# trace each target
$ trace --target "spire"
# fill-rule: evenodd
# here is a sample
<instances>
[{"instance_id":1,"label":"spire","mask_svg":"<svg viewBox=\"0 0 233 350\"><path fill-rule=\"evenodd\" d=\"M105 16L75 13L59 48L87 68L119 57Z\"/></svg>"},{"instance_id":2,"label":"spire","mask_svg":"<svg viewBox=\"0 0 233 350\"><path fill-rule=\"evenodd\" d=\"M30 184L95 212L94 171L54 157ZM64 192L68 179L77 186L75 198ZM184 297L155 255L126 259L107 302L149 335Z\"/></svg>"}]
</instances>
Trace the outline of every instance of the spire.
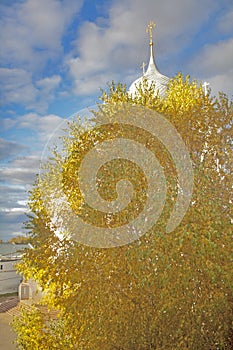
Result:
<instances>
[{"instance_id":1,"label":"spire","mask_svg":"<svg viewBox=\"0 0 233 350\"><path fill-rule=\"evenodd\" d=\"M154 61L153 42L153 30L155 27L155 23L151 20L149 24L147 27L146 32L149 33L149 37L150 41L149 40L150 52L150 58L148 66L146 72L145 71L145 63L141 66L143 75L139 78L137 79L130 85L129 92L131 94L134 96L137 95L138 87L144 83L145 79L146 79L150 87L151 83L155 84L155 94L159 93L160 95L164 95L166 92L168 84L169 78L160 73Z\"/></svg>"},{"instance_id":2,"label":"spire","mask_svg":"<svg viewBox=\"0 0 233 350\"><path fill-rule=\"evenodd\" d=\"M153 43L153 30L155 27L156 26L154 22L152 21L151 20L147 27L146 32L149 33L149 37L150 39L149 43L150 49L150 58L148 66L146 73L146 75L148 74L155 73L153 72L158 71L157 67L154 61Z\"/></svg>"}]
</instances>

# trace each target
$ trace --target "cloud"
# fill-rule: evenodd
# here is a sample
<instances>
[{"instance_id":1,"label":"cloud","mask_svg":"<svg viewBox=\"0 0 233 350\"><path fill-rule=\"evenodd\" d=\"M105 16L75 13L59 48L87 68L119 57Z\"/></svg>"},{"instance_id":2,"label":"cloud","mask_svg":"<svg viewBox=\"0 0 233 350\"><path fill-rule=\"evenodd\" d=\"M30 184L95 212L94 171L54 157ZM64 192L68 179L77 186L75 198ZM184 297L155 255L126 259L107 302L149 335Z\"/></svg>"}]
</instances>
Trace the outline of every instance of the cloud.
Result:
<instances>
[{"instance_id":1,"label":"cloud","mask_svg":"<svg viewBox=\"0 0 233 350\"><path fill-rule=\"evenodd\" d=\"M9 163L9 165L7 166L2 167L0 177L0 182L4 184L19 185L21 185L25 187L25 189L30 187L35 179L36 174L39 170L39 166L40 158L39 156L32 155L28 156L27 156L16 159Z\"/></svg>"},{"instance_id":2,"label":"cloud","mask_svg":"<svg viewBox=\"0 0 233 350\"><path fill-rule=\"evenodd\" d=\"M213 76L208 79L208 80L210 84L212 92L213 90L214 95L217 95L219 91L222 92L226 93L229 97L229 98L233 98L233 83L232 85L233 79L233 69L232 69L227 73Z\"/></svg>"},{"instance_id":3,"label":"cloud","mask_svg":"<svg viewBox=\"0 0 233 350\"><path fill-rule=\"evenodd\" d=\"M42 112L47 111L48 103L53 99L55 90L57 89L61 81L61 77L57 75L34 81L32 75L27 71L23 69L15 68L0 68L0 76L1 84L0 88L1 96L1 103L7 105L14 103L16 103L23 106L27 109L36 109Z\"/></svg>"},{"instance_id":4,"label":"cloud","mask_svg":"<svg viewBox=\"0 0 233 350\"><path fill-rule=\"evenodd\" d=\"M232 34L233 30L233 9L229 11L228 11L221 17L218 23L218 28L221 32L226 33Z\"/></svg>"},{"instance_id":5,"label":"cloud","mask_svg":"<svg viewBox=\"0 0 233 350\"><path fill-rule=\"evenodd\" d=\"M0 138L0 159L1 161L4 160L14 157L22 151L26 149L27 147L18 143L10 141L5 140L2 138Z\"/></svg>"},{"instance_id":6,"label":"cloud","mask_svg":"<svg viewBox=\"0 0 233 350\"><path fill-rule=\"evenodd\" d=\"M5 131L9 130L10 129L15 126L16 122L14 119L10 118L1 118L0 121L0 130Z\"/></svg>"},{"instance_id":7,"label":"cloud","mask_svg":"<svg viewBox=\"0 0 233 350\"><path fill-rule=\"evenodd\" d=\"M23 224L26 220L26 216L24 213L20 212L20 213L15 212L3 213L5 212L0 212L0 218L1 226L0 233L0 237L3 241L7 241L8 240L13 236L22 234L24 232L23 228Z\"/></svg>"},{"instance_id":8,"label":"cloud","mask_svg":"<svg viewBox=\"0 0 233 350\"><path fill-rule=\"evenodd\" d=\"M31 170L34 175L39 166L39 161L43 155L49 152L46 145L50 142L50 146L53 147L55 142L59 141L58 137L64 134L64 130L66 127L66 120L54 114L50 114L42 116L36 113L28 113L15 119L13 125L15 133L17 129L17 139L23 143L6 140L6 139L0 137L0 160L7 162L7 167L2 168L2 181L14 181L11 183L23 183L24 179L27 181L31 179ZM30 152L32 156L28 157L23 157L25 151ZM2 124L6 125L9 118L7 118L5 122L2 119ZM54 142L53 145L50 141L53 137ZM33 164L34 160L36 164Z\"/></svg>"},{"instance_id":9,"label":"cloud","mask_svg":"<svg viewBox=\"0 0 233 350\"><path fill-rule=\"evenodd\" d=\"M211 75L215 72L222 73L226 73L233 68L233 59L232 61L233 53L233 38L222 41L220 41L214 44L206 45L205 46L193 61L192 64L196 71L207 76L207 77Z\"/></svg>"},{"instance_id":10,"label":"cloud","mask_svg":"<svg viewBox=\"0 0 233 350\"><path fill-rule=\"evenodd\" d=\"M58 86L61 80L61 77L57 75L55 75L51 77L47 77L36 82L36 85L42 90L44 94L48 94L49 93L55 88Z\"/></svg>"},{"instance_id":11,"label":"cloud","mask_svg":"<svg viewBox=\"0 0 233 350\"><path fill-rule=\"evenodd\" d=\"M23 69L13 68L0 68L0 73L1 87L0 85L1 93L1 104L18 103L27 106L35 103L37 97L38 91L35 87L32 82L32 77L30 73Z\"/></svg>"},{"instance_id":12,"label":"cloud","mask_svg":"<svg viewBox=\"0 0 233 350\"><path fill-rule=\"evenodd\" d=\"M12 233L16 231L22 231L23 225L22 223L26 220L25 212L27 212L26 202L27 200L28 194L26 190L23 186L5 185L0 185L0 218L1 226L0 235L0 239L8 240Z\"/></svg>"},{"instance_id":13,"label":"cloud","mask_svg":"<svg viewBox=\"0 0 233 350\"><path fill-rule=\"evenodd\" d=\"M206 0L202 1L190 0L176 0L172 2L172 10L170 2L162 1L148 0L145 5L139 0L117 0L112 3L109 9L107 18L98 18L95 23L91 22L84 22L79 31L72 55L72 57L67 57L66 61L71 78L73 81L73 90L78 95L97 93L100 86L104 85L113 78L119 80L124 76L133 76L134 80L140 73L140 67L142 62L148 59L149 54L148 37L145 30L149 20L153 19L157 25L154 35L156 62L164 60L170 55L177 56L185 46L192 45L192 39L199 31L201 26L205 24L209 19L210 14L218 9L220 4L215 0ZM182 67L174 67L178 64L172 61L170 67L165 69L171 72L182 70ZM129 84L133 81L123 81ZM166 70L162 72L166 75Z\"/></svg>"},{"instance_id":14,"label":"cloud","mask_svg":"<svg viewBox=\"0 0 233 350\"><path fill-rule=\"evenodd\" d=\"M44 78L39 80L35 82L35 84L39 92L38 93L39 97L38 95L39 108L37 108L37 111L46 111L49 103L54 99L54 94L57 89L58 88L61 81L61 77L59 75L55 75L53 76Z\"/></svg>"},{"instance_id":15,"label":"cloud","mask_svg":"<svg viewBox=\"0 0 233 350\"><path fill-rule=\"evenodd\" d=\"M1 230L5 236L0 239L7 239L12 233L22 228L22 223L26 218L24 214L27 210L26 203L28 195L28 191L31 187L36 178L36 176L39 172L39 168L42 156L46 156L46 151L42 152L50 138L54 133L58 134L60 129L56 130L61 124L65 127L64 119L56 115L50 114L43 116L36 113L29 113L15 119L14 127L20 135L20 130L31 130L31 133L27 131L27 134L31 134L34 132L36 136L31 145L34 149L36 145L36 151L32 151L32 154L20 158L19 155L26 147L20 144L2 139L0 139L0 150L2 160L8 160L5 166L2 166L0 170L0 210ZM54 85L50 82L45 80L40 82L42 87L50 85ZM10 161L9 157L13 158Z\"/></svg>"},{"instance_id":16,"label":"cloud","mask_svg":"<svg viewBox=\"0 0 233 350\"><path fill-rule=\"evenodd\" d=\"M223 91L231 96L233 92L233 59L232 61L233 53L233 38L231 38L226 40L220 41L215 44L206 45L196 56L189 65L191 71L195 71L199 78L203 80L207 80L210 84L212 89L215 94L219 91Z\"/></svg>"},{"instance_id":17,"label":"cloud","mask_svg":"<svg viewBox=\"0 0 233 350\"><path fill-rule=\"evenodd\" d=\"M55 59L58 55L62 53L62 46L61 41L65 29L71 21L75 13L77 13L81 7L83 1L73 0L65 0L61 1L53 0L27 0L25 1L15 2L9 6L1 5L1 10L2 16L0 20L1 32L0 39L3 44L0 55L0 62L7 65L12 64L15 66L20 65L33 70L41 70L48 60Z\"/></svg>"},{"instance_id":18,"label":"cloud","mask_svg":"<svg viewBox=\"0 0 233 350\"><path fill-rule=\"evenodd\" d=\"M115 81L119 78L119 74L114 73L110 72L109 73L105 72L99 72L95 74L87 74L86 76L78 75L76 76L78 77L74 79L74 85L73 92L78 95L83 96L95 94L100 91L100 87L101 88L107 85L105 84L110 81L115 80Z\"/></svg>"},{"instance_id":19,"label":"cloud","mask_svg":"<svg viewBox=\"0 0 233 350\"><path fill-rule=\"evenodd\" d=\"M0 194L1 192L0 201L0 211L4 212L7 209L11 210L9 209L15 208L16 205L22 207L26 208L26 202L27 194L26 189L21 185L22 186L5 184L7 185L0 185Z\"/></svg>"},{"instance_id":20,"label":"cloud","mask_svg":"<svg viewBox=\"0 0 233 350\"><path fill-rule=\"evenodd\" d=\"M1 173L0 180L4 185L0 188L3 200L0 204L2 210L1 217L4 222L4 230L9 233L19 231L23 217L22 213L27 195L26 191L31 185L39 168L40 159L44 157L46 147L54 140L65 125L64 119L53 113L51 102L57 101L56 110L61 106L64 110L71 100L78 104L98 93L100 87L105 87L107 81L113 80L129 84L141 74L141 64L148 61L149 56L148 35L145 30L150 20L156 21L156 28L154 32L154 46L156 63L163 74L171 76L180 70L187 70L195 77L209 82L213 90L223 90L232 95L233 74L232 69L232 39L233 7L231 0L178 0L170 1L148 0L144 2L140 0L112 0L106 3L92 4L93 9L96 5L101 16L92 21L83 20L83 14L79 15L83 0L3 0L0 5L1 25L0 39L2 43L0 54L1 104L7 106L13 113L4 114L4 118L0 120L1 128L11 140L15 135L16 142L1 139L2 158L11 157ZM24 152L23 143L29 144L31 154L23 158ZM187 64L187 59L194 54L195 58ZM82 96L82 100L73 96L73 94ZM206 40L211 40L211 44L206 45ZM77 25L77 38L73 37L76 30ZM199 49L201 41L204 47Z\"/></svg>"},{"instance_id":21,"label":"cloud","mask_svg":"<svg viewBox=\"0 0 233 350\"><path fill-rule=\"evenodd\" d=\"M27 129L32 130L36 133L38 142L46 142L52 135L56 130L58 128L62 125L65 127L65 119L53 114L50 114L42 116L36 113L28 113L18 118L17 121L16 127L19 129ZM38 150L42 149L40 147Z\"/></svg>"},{"instance_id":22,"label":"cloud","mask_svg":"<svg viewBox=\"0 0 233 350\"><path fill-rule=\"evenodd\" d=\"M6 208L0 208L0 211L8 213L25 213L26 209L25 211L25 208L19 207L15 207L17 208L10 208L12 209Z\"/></svg>"},{"instance_id":23,"label":"cloud","mask_svg":"<svg viewBox=\"0 0 233 350\"><path fill-rule=\"evenodd\" d=\"M16 1L0 4L0 24L1 28L0 35L1 46L0 55L1 104L9 105L15 103L28 110L36 110L41 113L45 113L54 96L55 91L59 86L62 78L57 74L43 77L48 65L51 72L53 67L50 63L55 62L57 67L62 64L63 50L62 40L66 30L82 6L83 0L25 0L23 1Z\"/></svg>"}]
</instances>

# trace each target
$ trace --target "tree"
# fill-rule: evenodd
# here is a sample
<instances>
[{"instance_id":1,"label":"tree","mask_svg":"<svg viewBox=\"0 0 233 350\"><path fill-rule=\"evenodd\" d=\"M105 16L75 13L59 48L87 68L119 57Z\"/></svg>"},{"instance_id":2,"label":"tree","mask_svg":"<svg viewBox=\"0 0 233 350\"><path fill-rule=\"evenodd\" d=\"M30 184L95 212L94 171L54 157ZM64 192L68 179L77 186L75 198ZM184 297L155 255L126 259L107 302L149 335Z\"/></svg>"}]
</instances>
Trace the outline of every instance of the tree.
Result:
<instances>
[{"instance_id":1,"label":"tree","mask_svg":"<svg viewBox=\"0 0 233 350\"><path fill-rule=\"evenodd\" d=\"M12 238L8 241L9 243L20 244L25 244L29 243L30 239L30 237L22 236L18 235L20 236L17 236Z\"/></svg>"},{"instance_id":2,"label":"tree","mask_svg":"<svg viewBox=\"0 0 233 350\"><path fill-rule=\"evenodd\" d=\"M177 175L171 158L162 144L142 131L134 136L153 151L164 169L167 180L167 198L163 214L154 226L144 235L130 244L108 249L89 247L69 238L70 225L65 226L62 238L57 233L58 228L51 218L59 214L66 218L60 197L60 190L57 185L61 181L72 210L79 216L88 213L87 218L106 225L106 218L90 211L83 199L77 184L77 168L86 150L106 139L117 128L91 129L76 120L68 126L67 136L64 140L62 153L55 149L53 157L45 166L44 175L37 180L31 193L29 205L31 212L27 225L33 248L27 249L19 270L28 278L34 278L45 291L41 304L45 303L49 308L60 310L55 320L43 314L38 305L36 310L24 312L23 317L13 322L18 334L18 343L22 349L31 349L35 344L35 340L28 337L22 330L27 324L27 331L36 333L36 349L120 349L124 350L141 349L232 349L232 323L233 309L231 257L232 253L231 218L230 208L232 148L231 142L233 105L223 93L216 98L204 94L199 84L180 74L171 81L165 98L155 94L153 85L149 87L146 81L139 88L136 98L129 96L124 85L111 83L107 92L103 90L99 107L92 122L97 126L101 118L108 116L110 123L114 123L114 113L126 103L145 107L163 114L177 129L190 152L194 173L194 186L192 202L181 224L170 234L165 233L166 221L177 197L179 189L175 180ZM135 210L140 211L143 204L147 183L138 169L130 170L131 164L126 162L122 168L116 163L112 167L110 162L99 170L99 191L105 199L112 200L115 195L114 187L122 174L130 173L129 177L136 187L135 178L141 180L135 191L140 204L134 203L122 220L133 217ZM125 129L118 128L114 137L132 133L131 128ZM119 222L118 216L112 216L110 224L118 226Z\"/></svg>"}]
</instances>

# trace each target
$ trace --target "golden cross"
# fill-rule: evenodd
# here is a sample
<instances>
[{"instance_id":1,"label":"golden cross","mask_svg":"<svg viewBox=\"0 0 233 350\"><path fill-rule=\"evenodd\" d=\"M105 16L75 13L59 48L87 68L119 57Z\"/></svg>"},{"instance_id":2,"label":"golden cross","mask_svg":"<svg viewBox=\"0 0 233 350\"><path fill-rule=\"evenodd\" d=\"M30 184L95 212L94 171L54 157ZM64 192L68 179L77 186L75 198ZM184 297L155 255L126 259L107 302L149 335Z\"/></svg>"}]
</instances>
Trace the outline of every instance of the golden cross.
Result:
<instances>
[{"instance_id":1,"label":"golden cross","mask_svg":"<svg viewBox=\"0 0 233 350\"><path fill-rule=\"evenodd\" d=\"M151 20L146 30L147 33L149 33L150 39L150 46L153 45L153 32L152 34L154 27L155 29L155 23L152 21Z\"/></svg>"}]
</instances>

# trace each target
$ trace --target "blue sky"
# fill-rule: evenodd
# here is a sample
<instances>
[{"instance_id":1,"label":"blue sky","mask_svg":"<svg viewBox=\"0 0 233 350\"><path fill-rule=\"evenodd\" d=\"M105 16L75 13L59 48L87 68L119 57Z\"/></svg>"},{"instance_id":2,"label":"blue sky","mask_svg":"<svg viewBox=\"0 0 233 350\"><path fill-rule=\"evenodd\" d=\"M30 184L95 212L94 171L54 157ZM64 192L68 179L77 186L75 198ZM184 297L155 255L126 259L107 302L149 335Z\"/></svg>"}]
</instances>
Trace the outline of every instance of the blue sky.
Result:
<instances>
[{"instance_id":1,"label":"blue sky","mask_svg":"<svg viewBox=\"0 0 233 350\"><path fill-rule=\"evenodd\" d=\"M0 159L1 163L0 172L0 238L6 240L23 232L22 227L25 217L27 194L38 170L42 152L50 137L63 120L83 108L91 106L97 101L100 94L100 87L105 88L108 81L120 81L128 85L141 75L141 64L149 60L148 36L145 29L151 19L157 24L154 33L155 59L160 72L172 78L180 71L202 81L209 81L213 94L220 90L232 96L233 90L233 0L109 0L103 1L79 0L0 0L1 41L0 60Z\"/></svg>"}]
</instances>

